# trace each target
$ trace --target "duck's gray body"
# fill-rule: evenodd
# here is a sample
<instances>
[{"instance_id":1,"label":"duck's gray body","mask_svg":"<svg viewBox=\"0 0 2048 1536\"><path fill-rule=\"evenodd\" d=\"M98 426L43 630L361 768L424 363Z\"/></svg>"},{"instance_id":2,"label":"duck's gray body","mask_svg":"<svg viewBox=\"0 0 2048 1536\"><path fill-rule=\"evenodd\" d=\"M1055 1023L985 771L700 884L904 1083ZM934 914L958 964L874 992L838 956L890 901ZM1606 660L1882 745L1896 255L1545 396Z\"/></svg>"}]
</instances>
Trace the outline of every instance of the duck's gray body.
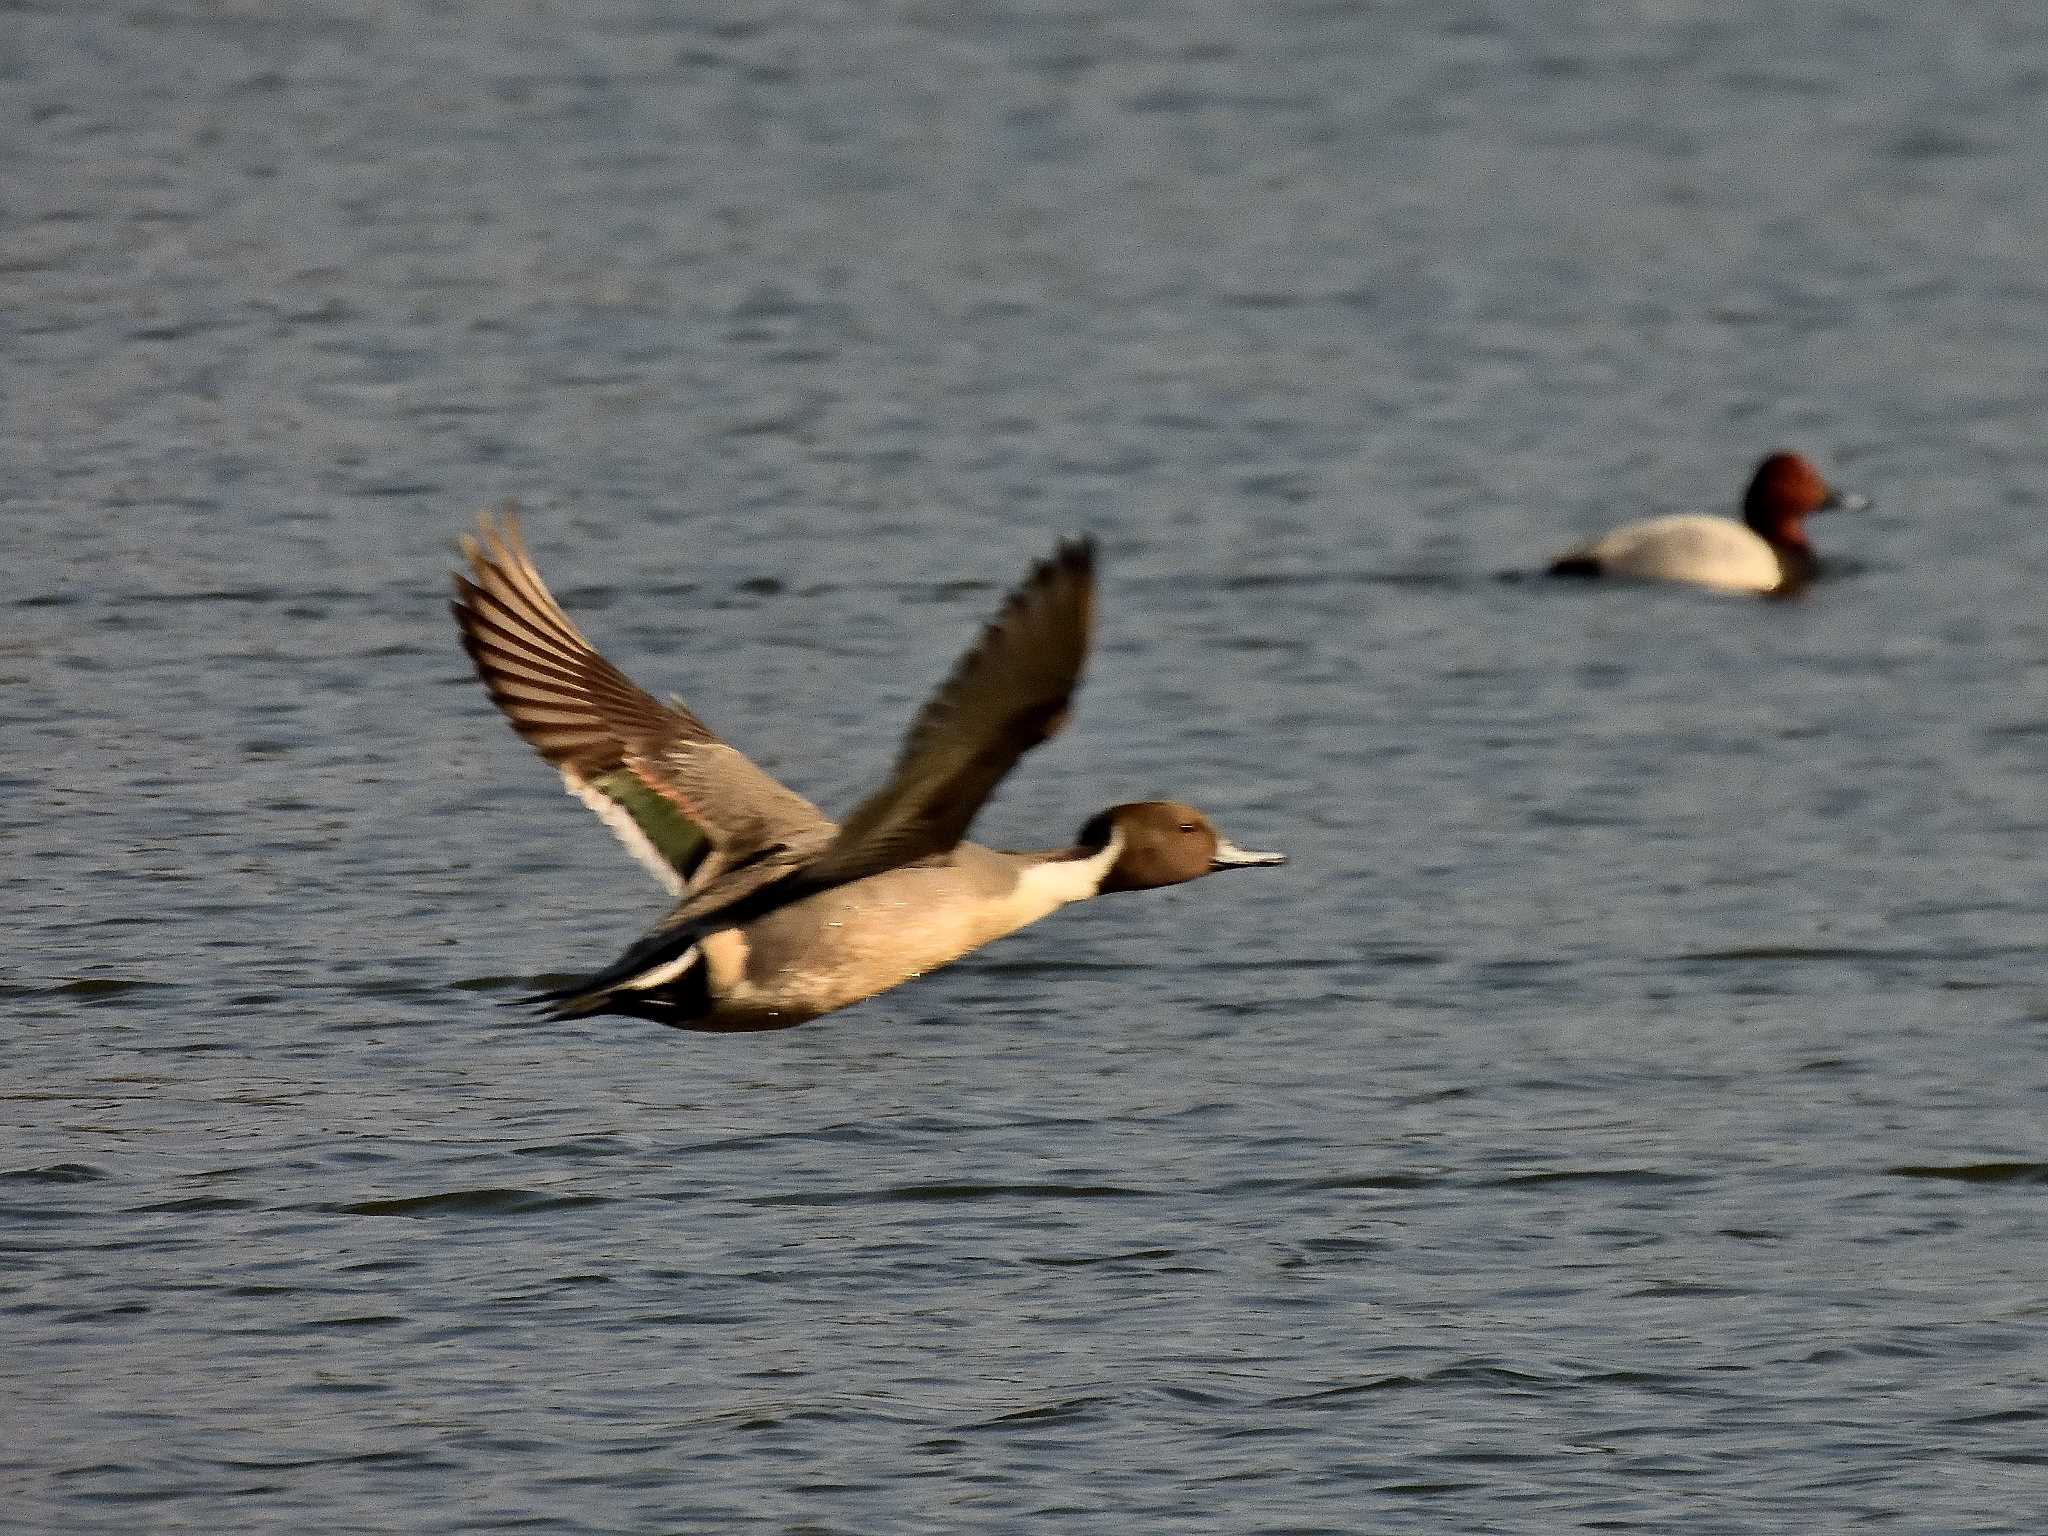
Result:
<instances>
[{"instance_id":1,"label":"duck's gray body","mask_svg":"<svg viewBox=\"0 0 2048 1536\"><path fill-rule=\"evenodd\" d=\"M1119 805L1090 819L1075 847L1036 853L994 851L961 839L973 816L1016 759L1062 726L1086 657L1093 604L1093 546L1070 543L1035 570L915 720L891 777L839 825L717 738L679 701L664 706L631 683L581 636L547 591L508 513L463 544L470 571L456 577L458 625L486 688L516 728L679 900L669 915L611 966L545 996L556 1016L617 1012L694 1030L767 1030L800 1024L923 975L1068 904L1100 893L1175 883L1227 867L1282 862L1281 855L1244 853L1221 838L1199 812L1169 801Z\"/></svg>"},{"instance_id":2,"label":"duck's gray body","mask_svg":"<svg viewBox=\"0 0 2048 1536\"><path fill-rule=\"evenodd\" d=\"M962 843L949 853L876 875L782 906L740 927L718 929L696 941L703 955L710 1005L699 1027L734 1030L783 1028L809 1021L935 970L1074 901L1096 895L1114 851L1025 854Z\"/></svg>"}]
</instances>

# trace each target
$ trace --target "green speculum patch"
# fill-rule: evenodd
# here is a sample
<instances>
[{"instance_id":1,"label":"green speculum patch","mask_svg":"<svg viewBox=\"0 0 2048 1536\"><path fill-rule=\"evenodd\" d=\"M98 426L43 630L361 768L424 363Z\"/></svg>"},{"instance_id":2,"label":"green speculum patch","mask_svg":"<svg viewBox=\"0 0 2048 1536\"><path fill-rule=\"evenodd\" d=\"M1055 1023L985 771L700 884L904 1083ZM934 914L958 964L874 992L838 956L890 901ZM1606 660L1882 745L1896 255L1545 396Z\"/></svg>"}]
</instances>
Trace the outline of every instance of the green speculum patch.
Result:
<instances>
[{"instance_id":1,"label":"green speculum patch","mask_svg":"<svg viewBox=\"0 0 2048 1536\"><path fill-rule=\"evenodd\" d=\"M624 810L664 860L687 877L701 861L710 846L706 837L670 800L650 788L630 771L619 769L594 779L594 786Z\"/></svg>"}]
</instances>

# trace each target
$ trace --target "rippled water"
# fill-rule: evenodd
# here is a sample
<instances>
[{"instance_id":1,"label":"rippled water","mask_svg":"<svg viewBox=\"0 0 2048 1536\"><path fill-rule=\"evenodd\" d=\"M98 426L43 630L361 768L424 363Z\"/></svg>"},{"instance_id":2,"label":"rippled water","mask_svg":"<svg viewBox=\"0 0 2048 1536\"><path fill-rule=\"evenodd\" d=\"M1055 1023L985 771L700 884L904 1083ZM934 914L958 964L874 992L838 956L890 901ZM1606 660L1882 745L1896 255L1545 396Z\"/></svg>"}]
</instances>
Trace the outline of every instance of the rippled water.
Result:
<instances>
[{"instance_id":1,"label":"rippled water","mask_svg":"<svg viewBox=\"0 0 2048 1536\"><path fill-rule=\"evenodd\" d=\"M14 6L2 19L0 761L6 1114L0 1118L0 1522L38 1530L1964 1531L2034 1533L2048 1504L2048 835L2047 18L2026 4L947 5L698 8L608 4ZM1073 910L919 985L788 1035L708 1040L618 1020L547 1026L501 1006L536 976L605 961L660 898L488 710L443 612L450 539L477 506L513 494L561 596L614 656L836 808L875 779L907 714L1030 558L1082 527L1105 541L1101 645L1074 729L1027 764L980 826L992 841L1057 842L1108 800L1173 793L1294 864ZM1880 504L1817 528L1842 577L1783 605L1495 580L1630 512L1726 504L1756 454L1785 442Z\"/></svg>"}]
</instances>

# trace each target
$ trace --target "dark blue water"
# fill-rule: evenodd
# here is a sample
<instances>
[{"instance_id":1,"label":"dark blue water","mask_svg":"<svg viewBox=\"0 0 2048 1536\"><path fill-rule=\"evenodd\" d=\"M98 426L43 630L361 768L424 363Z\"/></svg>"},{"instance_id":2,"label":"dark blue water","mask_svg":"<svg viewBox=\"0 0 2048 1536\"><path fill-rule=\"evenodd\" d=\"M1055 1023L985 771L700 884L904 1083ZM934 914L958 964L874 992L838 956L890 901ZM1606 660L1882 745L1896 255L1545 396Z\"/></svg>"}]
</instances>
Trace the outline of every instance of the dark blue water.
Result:
<instances>
[{"instance_id":1,"label":"dark blue water","mask_svg":"<svg viewBox=\"0 0 2048 1536\"><path fill-rule=\"evenodd\" d=\"M2048 17L2026 3L1250 5L493 6L19 5L0 17L0 601L1 1523L26 1530L1549 1532L1583 1530L2039 1532L2048 1498L2048 420ZM978 827L988 841L1044 846L1114 799L1184 796L1292 865L1077 908L916 986L787 1035L696 1039L621 1020L546 1026L500 1006L536 976L606 961L661 898L489 710L444 614L451 539L478 507L514 494L557 593L618 661L840 811L879 776L912 709L1032 558L1081 528L1105 545L1099 650L1074 728L1024 767ZM1792 605L1495 581L1629 514L1728 505L1755 457L1796 446L1879 507L1815 528L1840 576Z\"/></svg>"}]
</instances>

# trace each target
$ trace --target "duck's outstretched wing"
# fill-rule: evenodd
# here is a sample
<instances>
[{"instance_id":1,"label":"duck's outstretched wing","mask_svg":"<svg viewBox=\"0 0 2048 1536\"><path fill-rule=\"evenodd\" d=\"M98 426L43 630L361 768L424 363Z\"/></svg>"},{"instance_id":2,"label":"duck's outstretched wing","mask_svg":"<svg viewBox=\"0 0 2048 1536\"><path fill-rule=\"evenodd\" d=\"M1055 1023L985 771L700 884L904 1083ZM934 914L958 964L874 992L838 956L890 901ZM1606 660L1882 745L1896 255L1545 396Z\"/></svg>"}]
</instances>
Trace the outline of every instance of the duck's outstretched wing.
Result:
<instances>
[{"instance_id":1,"label":"duck's outstretched wing","mask_svg":"<svg viewBox=\"0 0 2048 1536\"><path fill-rule=\"evenodd\" d=\"M514 506L507 504L496 519L484 512L476 534L460 541L468 572L455 574L453 611L465 646L488 693L518 732L674 896L713 897L718 905L743 891L720 892L723 877L736 870L785 872L832 843L836 828L815 806L768 775L717 736L681 703L663 704L636 686L591 645L552 597L522 542ZM759 878L738 882L748 890Z\"/></svg>"},{"instance_id":2,"label":"duck's outstretched wing","mask_svg":"<svg viewBox=\"0 0 2048 1536\"><path fill-rule=\"evenodd\" d=\"M851 813L830 845L795 878L804 891L828 888L949 850L961 841L981 807L1023 754L1054 736L1067 720L1091 642L1094 590L1094 545L1085 538L1064 543L1018 588L915 719L888 780Z\"/></svg>"},{"instance_id":3,"label":"duck's outstretched wing","mask_svg":"<svg viewBox=\"0 0 2048 1536\"><path fill-rule=\"evenodd\" d=\"M716 927L744 923L809 895L949 850L961 840L977 811L1021 755L1051 737L1064 724L1085 663L1092 628L1094 546L1084 540L1064 544L1016 591L914 721L889 780L863 803L822 850L807 858L776 851L732 871L714 885L693 888L673 911L607 968L539 999L558 1018L605 1010L625 993L653 993L681 981L701 958L698 941Z\"/></svg>"}]
</instances>

